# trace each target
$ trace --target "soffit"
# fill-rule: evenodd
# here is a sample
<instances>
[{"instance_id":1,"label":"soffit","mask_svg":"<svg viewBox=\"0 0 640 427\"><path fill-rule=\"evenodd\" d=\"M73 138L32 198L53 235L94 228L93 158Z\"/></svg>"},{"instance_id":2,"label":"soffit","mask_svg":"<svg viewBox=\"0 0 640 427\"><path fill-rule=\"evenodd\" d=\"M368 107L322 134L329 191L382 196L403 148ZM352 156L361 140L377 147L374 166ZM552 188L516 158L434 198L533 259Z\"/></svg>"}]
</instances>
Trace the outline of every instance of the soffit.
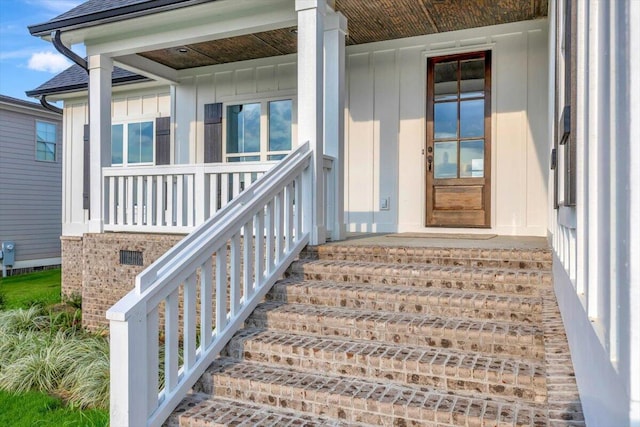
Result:
<instances>
[{"instance_id":1,"label":"soffit","mask_svg":"<svg viewBox=\"0 0 640 427\"><path fill-rule=\"evenodd\" d=\"M335 9L347 16L349 33L347 44L352 45L500 24L534 19L546 16L547 0L342 0L335 0ZM297 40L294 27L253 34L141 53L142 56L175 69L183 69L295 53Z\"/></svg>"}]
</instances>

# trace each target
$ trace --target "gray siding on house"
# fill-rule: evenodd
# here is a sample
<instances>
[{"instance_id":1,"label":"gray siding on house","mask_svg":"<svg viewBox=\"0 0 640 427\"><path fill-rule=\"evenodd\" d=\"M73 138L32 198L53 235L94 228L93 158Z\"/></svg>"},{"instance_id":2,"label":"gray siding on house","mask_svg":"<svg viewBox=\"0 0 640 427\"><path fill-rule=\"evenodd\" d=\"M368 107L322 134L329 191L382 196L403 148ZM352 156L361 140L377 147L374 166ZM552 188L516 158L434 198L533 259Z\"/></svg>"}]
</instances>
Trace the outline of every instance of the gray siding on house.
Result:
<instances>
[{"instance_id":1,"label":"gray siding on house","mask_svg":"<svg viewBox=\"0 0 640 427\"><path fill-rule=\"evenodd\" d=\"M16 266L26 262L30 266L39 266L38 260L60 257L61 214L62 146L62 125L61 116L48 112L36 103L29 107L25 101L12 102L12 98L0 97L0 241L13 240L16 244ZM36 121L55 123L57 128L56 162L36 161L36 141L35 137Z\"/></svg>"}]
</instances>

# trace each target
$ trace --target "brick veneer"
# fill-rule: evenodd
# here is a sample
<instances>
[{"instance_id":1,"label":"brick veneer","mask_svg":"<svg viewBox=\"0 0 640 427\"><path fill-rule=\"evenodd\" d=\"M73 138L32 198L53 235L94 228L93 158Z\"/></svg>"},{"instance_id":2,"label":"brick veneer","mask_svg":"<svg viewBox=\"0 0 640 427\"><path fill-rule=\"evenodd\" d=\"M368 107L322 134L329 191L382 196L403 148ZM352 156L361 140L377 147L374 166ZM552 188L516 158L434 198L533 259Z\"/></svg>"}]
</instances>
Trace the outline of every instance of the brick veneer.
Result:
<instances>
[{"instance_id":1,"label":"brick veneer","mask_svg":"<svg viewBox=\"0 0 640 427\"><path fill-rule=\"evenodd\" d=\"M82 295L83 265L83 238L75 236L61 236L61 243L62 259L61 290L63 299L68 298L74 295Z\"/></svg>"},{"instance_id":2,"label":"brick veneer","mask_svg":"<svg viewBox=\"0 0 640 427\"><path fill-rule=\"evenodd\" d=\"M133 289L136 275L152 263L173 246L182 239L183 235L166 235L122 233L104 233L102 234L85 234L82 240L82 246L83 272L82 277L83 325L92 330L97 330L109 327L105 315L108 308ZM119 257L120 250L142 251L143 255L143 266L121 265ZM63 272L65 267L63 263Z\"/></svg>"}]
</instances>

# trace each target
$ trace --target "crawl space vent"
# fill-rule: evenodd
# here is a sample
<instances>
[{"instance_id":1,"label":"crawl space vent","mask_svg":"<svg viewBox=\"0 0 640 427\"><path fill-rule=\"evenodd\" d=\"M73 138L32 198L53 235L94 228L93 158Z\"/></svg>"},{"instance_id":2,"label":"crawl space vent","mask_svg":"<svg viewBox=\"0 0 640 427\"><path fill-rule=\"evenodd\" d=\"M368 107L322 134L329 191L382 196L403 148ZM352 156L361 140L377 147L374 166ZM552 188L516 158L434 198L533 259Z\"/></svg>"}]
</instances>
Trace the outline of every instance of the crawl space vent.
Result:
<instances>
[{"instance_id":1,"label":"crawl space vent","mask_svg":"<svg viewBox=\"0 0 640 427\"><path fill-rule=\"evenodd\" d=\"M140 251L120 250L120 265L128 265L143 266L143 253Z\"/></svg>"}]
</instances>

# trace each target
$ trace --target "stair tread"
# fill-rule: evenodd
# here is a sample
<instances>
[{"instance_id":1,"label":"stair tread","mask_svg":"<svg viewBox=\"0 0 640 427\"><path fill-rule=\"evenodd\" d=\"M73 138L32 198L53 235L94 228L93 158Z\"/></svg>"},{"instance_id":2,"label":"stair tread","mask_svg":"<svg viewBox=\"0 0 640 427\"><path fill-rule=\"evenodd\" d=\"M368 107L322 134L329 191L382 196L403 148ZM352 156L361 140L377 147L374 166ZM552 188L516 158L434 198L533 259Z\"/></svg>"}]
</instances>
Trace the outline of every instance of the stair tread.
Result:
<instances>
[{"instance_id":1,"label":"stair tread","mask_svg":"<svg viewBox=\"0 0 640 427\"><path fill-rule=\"evenodd\" d=\"M544 401L546 382L542 361L528 361L502 356L491 356L452 349L399 345L388 343L357 340L339 337L300 335L265 329L249 328L237 333L227 348L228 356L265 363L278 364L298 369L305 369L361 377L365 376L416 385L441 386L461 392L473 393L482 392Z\"/></svg>"},{"instance_id":2,"label":"stair tread","mask_svg":"<svg viewBox=\"0 0 640 427\"><path fill-rule=\"evenodd\" d=\"M543 354L543 332L538 325L508 322L472 320L472 319L378 311L374 312L340 307L325 307L297 304L292 304L276 301L267 301L260 304L246 322L248 326L285 330L292 332L349 336L356 338L416 345L451 347L487 353L516 354L526 358L540 359Z\"/></svg>"},{"instance_id":3,"label":"stair tread","mask_svg":"<svg viewBox=\"0 0 640 427\"><path fill-rule=\"evenodd\" d=\"M220 358L208 369L216 394L223 394L228 390L241 390L240 395L251 400L268 402L281 407L290 407L301 404L301 397L307 402L305 410L320 408L320 413L335 418L358 422L364 421L367 413L376 416L380 420L407 419L422 422L452 422L469 417L488 422L509 423L516 425L531 425L536 421L546 420L546 405L520 401L516 402L485 395L462 396L455 393L438 391L427 387L414 387L379 381L321 373L317 374L229 358Z\"/></svg>"},{"instance_id":4,"label":"stair tread","mask_svg":"<svg viewBox=\"0 0 640 427\"><path fill-rule=\"evenodd\" d=\"M340 305L349 307L370 309L374 305L376 310L392 305L395 310L417 312L415 313L428 312L429 308L450 306L455 308L509 310L513 312L541 314L542 301L539 297L510 294L499 294L464 290L440 288L417 288L408 286L349 282L337 282L326 280L304 280L295 276L280 281L275 285L268 297L276 300L279 293L293 294L302 299L291 302L319 304L330 297L337 298ZM523 320L517 317L512 320Z\"/></svg>"},{"instance_id":5,"label":"stair tread","mask_svg":"<svg viewBox=\"0 0 640 427\"><path fill-rule=\"evenodd\" d=\"M504 275L516 278L520 281L531 276L550 276L552 272L548 269L542 269L538 268L513 270L515 269L491 267L484 268L471 266L462 266L440 265L418 263L409 263L403 264L388 262L360 261L348 260L304 259L298 259L291 265L295 269L301 266L310 266L318 268L331 268L337 272L343 271L346 269L372 269L376 271L381 271L402 272L415 275L416 272L429 272L445 274L461 275L468 275L469 277L482 278L487 276Z\"/></svg>"},{"instance_id":6,"label":"stair tread","mask_svg":"<svg viewBox=\"0 0 640 427\"><path fill-rule=\"evenodd\" d=\"M187 407L179 416L181 426L188 427L220 425L228 425L249 427L258 425L263 426L280 426L289 425L293 426L302 425L311 427L316 426L358 426L362 424L349 423L299 412L287 410L270 406L234 400L226 398L200 394L196 399L190 398L198 401Z\"/></svg>"}]
</instances>

